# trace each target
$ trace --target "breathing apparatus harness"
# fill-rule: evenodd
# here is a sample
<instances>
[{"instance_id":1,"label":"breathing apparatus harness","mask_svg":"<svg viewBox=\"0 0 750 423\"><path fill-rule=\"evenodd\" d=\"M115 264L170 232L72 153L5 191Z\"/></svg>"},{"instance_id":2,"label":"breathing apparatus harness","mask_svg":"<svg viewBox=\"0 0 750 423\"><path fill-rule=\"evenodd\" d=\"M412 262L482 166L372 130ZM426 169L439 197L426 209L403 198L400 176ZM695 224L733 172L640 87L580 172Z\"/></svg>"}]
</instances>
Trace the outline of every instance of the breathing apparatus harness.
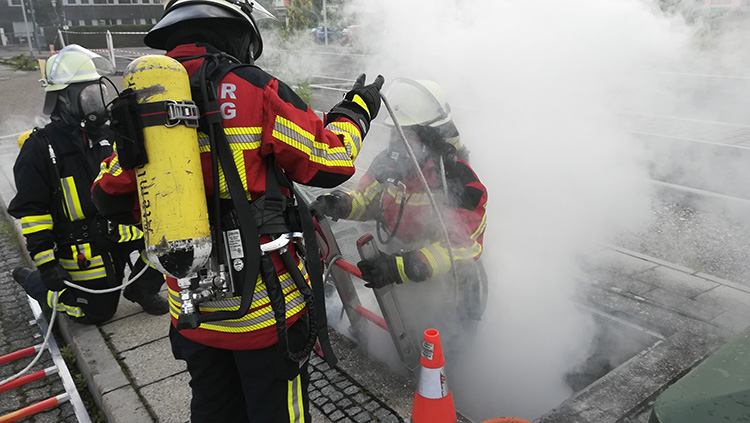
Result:
<instances>
[{"instance_id":1,"label":"breathing apparatus harness","mask_svg":"<svg viewBox=\"0 0 750 423\"><path fill-rule=\"evenodd\" d=\"M203 59L199 69L190 76L190 85L194 102L181 102L177 113L175 106L163 102L136 104L134 92L124 91L113 107L113 126L126 130L128 136L117 144L128 142L128 148L118 148L121 165L128 169L148 162L143 146L142 127L151 125L182 124L198 128L208 135L213 173L213 202L210 206L212 255L206 268L199 271L197 277L178 280L182 305L176 329L194 329L207 322L240 319L249 312L259 274L264 281L276 323L279 346L294 361L307 360L317 338L328 365L335 366L337 360L332 350L328 337L321 264L313 220L305 202L295 191L292 183L276 164L273 155L267 158L266 193L249 202L224 129L216 88L226 74L238 68L253 65L240 63L233 57L224 53L207 53L177 59L182 62ZM307 306L308 335L304 346L294 351L290 349L287 335L285 299L274 263L270 257L276 251ZM199 304L205 301L225 298L240 295L238 310L199 313ZM290 241L303 259L306 251L310 255L306 263L312 288L308 285L289 248ZM230 199L221 200L218 169L221 162ZM269 235L272 240L265 244L260 243L260 235ZM290 196L282 195L282 186L290 192Z\"/></svg>"},{"instance_id":2,"label":"breathing apparatus harness","mask_svg":"<svg viewBox=\"0 0 750 423\"><path fill-rule=\"evenodd\" d=\"M117 225L108 220L101 217L90 217L78 220L72 220L68 213L63 192L62 181L57 155L52 142L45 128L35 128L33 134L41 138L46 148L55 180L49 184L53 187L53 196L60 204L63 216L53 218L58 228L55 234L56 244L69 245L85 242L104 243L110 242L108 237L117 235ZM100 290L94 290L76 285L67 280L65 285L91 293L105 293L112 292L125 287L136 280L144 272L142 272L121 286ZM86 270L91 263L80 250L75 257L79 270ZM105 262L111 261L107 254L101 256ZM132 263L128 260L128 264L132 271ZM54 209L50 212L57 214Z\"/></svg>"}]
</instances>

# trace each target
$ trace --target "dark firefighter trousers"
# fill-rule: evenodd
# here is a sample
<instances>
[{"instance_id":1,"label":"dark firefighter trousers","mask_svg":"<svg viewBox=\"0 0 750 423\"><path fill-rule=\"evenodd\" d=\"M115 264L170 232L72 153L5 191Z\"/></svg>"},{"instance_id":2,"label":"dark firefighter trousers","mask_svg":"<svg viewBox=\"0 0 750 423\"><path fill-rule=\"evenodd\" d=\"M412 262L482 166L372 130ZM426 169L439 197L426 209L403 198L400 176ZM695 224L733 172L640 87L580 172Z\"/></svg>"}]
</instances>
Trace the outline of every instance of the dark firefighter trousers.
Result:
<instances>
[{"instance_id":1,"label":"dark firefighter trousers","mask_svg":"<svg viewBox=\"0 0 750 423\"><path fill-rule=\"evenodd\" d=\"M120 290L104 294L95 294L68 287L61 292L58 297L58 310L67 313L68 317L79 323L86 324L99 324L112 318L116 311L119 303L121 291ZM100 290L114 287L122 284L124 272L124 264L117 266L112 264L109 254L103 253L102 255L105 259L106 277L83 281L72 281L77 285L91 289ZM164 277L159 271L150 267L131 285L131 289L141 295L150 295L157 294L164 283ZM28 277L24 285L27 293L41 304L48 304L48 291L41 279L38 269ZM146 263L139 257L130 275L138 274Z\"/></svg>"},{"instance_id":2,"label":"dark firefighter trousers","mask_svg":"<svg viewBox=\"0 0 750 423\"><path fill-rule=\"evenodd\" d=\"M226 423L282 423L311 422L309 411L308 388L309 383L308 360L301 363L289 359L286 351L282 351L278 344L259 350L228 350L210 347L185 338L175 327L170 326L170 337L174 358L186 361L191 378L190 385L192 389L191 412L191 423L221 422ZM306 314L288 329L289 346L297 349L304 345L307 335Z\"/></svg>"}]
</instances>

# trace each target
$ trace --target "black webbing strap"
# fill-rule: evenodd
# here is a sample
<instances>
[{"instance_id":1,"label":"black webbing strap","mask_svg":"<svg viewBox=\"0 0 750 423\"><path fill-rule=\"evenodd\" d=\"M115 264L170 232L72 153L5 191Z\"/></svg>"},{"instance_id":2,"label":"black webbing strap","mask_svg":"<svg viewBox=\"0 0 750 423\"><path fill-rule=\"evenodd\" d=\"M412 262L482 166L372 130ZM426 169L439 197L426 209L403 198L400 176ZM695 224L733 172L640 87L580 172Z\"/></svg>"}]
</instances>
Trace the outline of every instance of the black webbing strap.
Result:
<instances>
[{"instance_id":1,"label":"black webbing strap","mask_svg":"<svg viewBox=\"0 0 750 423\"><path fill-rule=\"evenodd\" d=\"M279 341L293 360L300 354L308 355L311 347L307 345L298 352L289 352L286 334L285 303L282 295L271 294L276 289L281 291L274 265L273 273L267 263L272 263L269 256L266 264L260 253L259 234L237 169L223 128L223 121L219 112L219 103L212 85L210 91L207 86L211 80L221 81L227 73L239 67L252 65L237 64L225 67L218 72L218 57L206 55L199 71L197 82L200 86L201 109L203 122L208 125L212 156L216 153L220 162L228 164L222 167L231 198L240 222L240 229L249 259L240 279L244 281L240 308L234 312L219 311L200 315L198 321L203 322L242 318L247 312L251 304L259 272L263 271L270 278L272 272L275 279L265 279L270 302L276 318ZM283 200L279 185L283 182L297 200L301 217L306 249L312 253L306 263L313 290L312 295L299 288L301 277L303 285L308 286L296 266L286 266L304 298L312 302L308 308L310 324L310 333L307 344L317 336L326 361L332 367L336 365L337 361L330 344L325 307L325 295L322 277L322 270L314 227L311 214L304 201L295 192L291 183L276 165L271 156L268 163L269 167L266 188L266 208L274 207L277 199ZM214 165L214 178L218 178L218 167ZM279 301L279 296L282 302L274 307L272 303ZM218 189L215 189L214 196L219 197ZM320 301L314 301L314 297L318 297ZM214 67L207 72L209 66Z\"/></svg>"},{"instance_id":2,"label":"black webbing strap","mask_svg":"<svg viewBox=\"0 0 750 423\"><path fill-rule=\"evenodd\" d=\"M312 287L313 299L318 298L314 303L317 331L317 335L324 358L330 367L334 367L338 361L331 346L328 331L327 317L325 305L325 291L324 282L322 277L323 273L315 228L311 213L303 198L298 195L292 183L275 164L269 162L269 169L273 169L276 175L275 179L288 189L295 199L298 206L306 252L306 258L305 262Z\"/></svg>"},{"instance_id":3,"label":"black webbing strap","mask_svg":"<svg viewBox=\"0 0 750 423\"><path fill-rule=\"evenodd\" d=\"M167 113L165 103L160 101L160 102L141 103L136 106L140 119L141 125L144 127L159 126L164 126L168 121Z\"/></svg>"},{"instance_id":4,"label":"black webbing strap","mask_svg":"<svg viewBox=\"0 0 750 423\"><path fill-rule=\"evenodd\" d=\"M246 252L246 264L239 273L239 280L243 282L240 305L237 311L217 311L197 316L200 323L223 320L238 319L246 315L250 307L261 265L260 239L239 173L233 159L229 144L224 132L222 119L220 114L216 113L219 109L215 89L208 90L205 69L209 60L205 60L199 71L200 77L200 97L203 101L202 108L208 128L212 151L217 153L219 162L224 163L222 167L231 199L237 213L244 248ZM213 169L214 177L218 177L219 167ZM228 67L219 80L232 68ZM213 193L215 197L221 195L218 191ZM216 232L221 236L220 227ZM215 210L218 216L221 210Z\"/></svg>"}]
</instances>

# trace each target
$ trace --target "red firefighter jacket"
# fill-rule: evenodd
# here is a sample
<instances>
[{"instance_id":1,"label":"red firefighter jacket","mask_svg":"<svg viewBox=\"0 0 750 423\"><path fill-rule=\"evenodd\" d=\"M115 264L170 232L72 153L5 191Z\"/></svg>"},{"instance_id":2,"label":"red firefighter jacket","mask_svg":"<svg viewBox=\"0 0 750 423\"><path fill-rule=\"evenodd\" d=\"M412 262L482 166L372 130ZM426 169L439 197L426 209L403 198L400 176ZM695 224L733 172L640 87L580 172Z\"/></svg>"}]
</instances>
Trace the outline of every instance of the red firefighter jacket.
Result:
<instances>
[{"instance_id":1,"label":"red firefighter jacket","mask_svg":"<svg viewBox=\"0 0 750 423\"><path fill-rule=\"evenodd\" d=\"M354 161L361 147L362 135L358 127L346 118L340 118L326 125L318 117L287 85L255 66L244 66L232 70L224 76L217 88L225 132L249 200L259 198L266 191L267 157L272 154L277 164L293 182L322 187L333 187L347 180L354 172ZM203 323L198 329L180 331L185 337L208 346L234 350L266 348L278 342L273 314L264 282L259 276L253 300L247 315L241 319ZM136 179L134 171L120 168L116 152L103 162L101 172L93 187L94 201L105 215L115 216L129 209L135 218L140 218L136 196ZM294 323L305 311L305 302L276 252L272 256L285 297L287 327ZM207 196L213 197L212 168L208 135L199 132L202 169ZM212 46L201 44L180 45L166 54L176 59L217 52ZM238 310L238 297L201 303L201 312ZM175 279L167 277L172 321L174 326L180 313L179 289ZM204 59L198 58L182 62L191 76L198 70ZM229 198L223 173L220 168L220 198ZM298 266L308 280L303 264L297 259ZM269 242L268 236L261 236L261 242Z\"/></svg>"},{"instance_id":2,"label":"red firefighter jacket","mask_svg":"<svg viewBox=\"0 0 750 423\"><path fill-rule=\"evenodd\" d=\"M419 250L421 259L428 264L432 277L449 272L451 261L443 234L429 199L415 170L403 177L403 185L379 182L373 174L373 169L377 169L380 161L387 160L387 151L375 158L372 165L360 180L356 189L348 194L352 201L350 214L346 218L352 220L362 220L379 219L391 234L399 220L395 237ZM459 158L454 166L446 166L447 191L443 187L439 166L434 159L428 159L421 170L441 210L441 216L447 228L455 263L477 260L482 252L484 231L486 227L487 190L467 163Z\"/></svg>"}]
</instances>

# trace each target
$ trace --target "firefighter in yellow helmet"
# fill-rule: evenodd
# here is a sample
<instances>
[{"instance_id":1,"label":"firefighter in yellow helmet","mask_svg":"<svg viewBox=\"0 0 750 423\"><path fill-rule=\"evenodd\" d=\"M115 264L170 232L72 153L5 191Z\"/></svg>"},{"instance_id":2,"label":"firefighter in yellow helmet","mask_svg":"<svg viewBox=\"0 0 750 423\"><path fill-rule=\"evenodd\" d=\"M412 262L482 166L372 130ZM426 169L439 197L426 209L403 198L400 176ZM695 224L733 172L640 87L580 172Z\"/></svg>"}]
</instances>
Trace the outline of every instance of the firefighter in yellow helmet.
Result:
<instances>
[{"instance_id":1,"label":"firefighter in yellow helmet","mask_svg":"<svg viewBox=\"0 0 750 423\"><path fill-rule=\"evenodd\" d=\"M113 66L102 57L77 45L70 45L48 59L42 69L42 84L46 94L43 110L52 121L44 127L35 129L24 143L14 166L15 183L18 191L8 207L8 213L21 220L22 232L37 270L21 267L14 269L12 275L27 293L42 304L52 305L57 298L57 308L79 323L94 324L109 320L116 311L121 292L94 294L66 286L65 280L94 291L120 286L131 252L142 248L142 232L138 227L130 225L113 225L99 215L91 199L91 186L98 172L101 161L112 153L111 136L107 124L106 91L101 82L102 77L113 72ZM134 275L144 270L142 276L124 291L125 298L140 304L149 314L165 314L168 310L167 301L157 294L164 282L164 277L153 268L144 269L146 263L139 258L132 270Z\"/></svg>"}]
</instances>

